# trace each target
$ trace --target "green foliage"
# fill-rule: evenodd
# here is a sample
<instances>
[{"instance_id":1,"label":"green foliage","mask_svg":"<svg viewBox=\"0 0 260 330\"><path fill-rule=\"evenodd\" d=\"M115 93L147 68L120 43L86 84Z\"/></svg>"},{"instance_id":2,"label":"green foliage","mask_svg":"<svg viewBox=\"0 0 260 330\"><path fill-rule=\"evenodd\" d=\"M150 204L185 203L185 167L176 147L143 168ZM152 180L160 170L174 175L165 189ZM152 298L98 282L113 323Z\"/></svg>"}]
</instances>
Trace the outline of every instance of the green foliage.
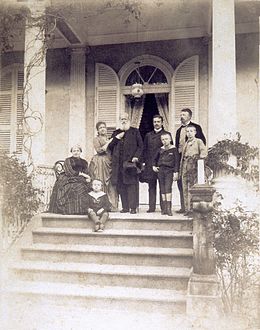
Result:
<instances>
[{"instance_id":1,"label":"green foliage","mask_svg":"<svg viewBox=\"0 0 260 330\"><path fill-rule=\"evenodd\" d=\"M259 215L253 212L249 212L238 202L233 209L223 209L219 200L215 202L213 213L211 213L214 236L214 246L216 254L216 263L218 274L221 280L224 306L228 312L234 312L249 317L249 310L252 311L255 306L251 300L251 307L248 298L251 294L257 279L257 257L259 246Z\"/></svg>"},{"instance_id":2,"label":"green foliage","mask_svg":"<svg viewBox=\"0 0 260 330\"><path fill-rule=\"evenodd\" d=\"M19 218L19 222L23 224L27 223L31 218L37 211L39 207L40 203L39 194L40 196L40 191L33 187L31 175L30 177L27 173L27 169L24 163L20 163L16 157L14 156L9 157L8 155L1 151L0 152L0 169L1 175L0 180L0 184L2 188L3 196L3 203L2 210L4 219L5 227L9 226L16 221L17 217Z\"/></svg>"},{"instance_id":3,"label":"green foliage","mask_svg":"<svg viewBox=\"0 0 260 330\"><path fill-rule=\"evenodd\" d=\"M232 173L233 174L238 175L249 181L253 181L257 182L259 175L259 170L257 166L251 166L251 162L259 157L259 152L258 148L249 146L249 143L242 143L240 140L242 136L238 133L236 139L231 139L229 138L219 141L210 148L208 154L207 160L207 164L213 171L215 175L218 171L223 171L228 174ZM228 164L228 160L231 155L236 156L237 160L237 166L236 168Z\"/></svg>"}]
</instances>

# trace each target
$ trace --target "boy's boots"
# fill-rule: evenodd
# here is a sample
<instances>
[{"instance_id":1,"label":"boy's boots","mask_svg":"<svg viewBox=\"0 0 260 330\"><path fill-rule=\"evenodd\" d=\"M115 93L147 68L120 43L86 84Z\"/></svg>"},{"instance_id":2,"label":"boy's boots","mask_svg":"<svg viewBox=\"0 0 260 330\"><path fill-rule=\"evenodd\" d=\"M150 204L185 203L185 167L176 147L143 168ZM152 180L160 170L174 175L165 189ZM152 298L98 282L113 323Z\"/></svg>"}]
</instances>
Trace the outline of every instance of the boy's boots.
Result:
<instances>
[{"instance_id":1,"label":"boy's boots","mask_svg":"<svg viewBox=\"0 0 260 330\"><path fill-rule=\"evenodd\" d=\"M104 230L104 226L109 217L109 213L107 212L105 212L101 215L100 220L100 230L104 231L102 230Z\"/></svg>"},{"instance_id":2,"label":"boy's boots","mask_svg":"<svg viewBox=\"0 0 260 330\"><path fill-rule=\"evenodd\" d=\"M94 231L98 231L100 225L100 221L99 218L94 211L92 211L88 213L88 217L95 223Z\"/></svg>"},{"instance_id":3,"label":"boy's boots","mask_svg":"<svg viewBox=\"0 0 260 330\"><path fill-rule=\"evenodd\" d=\"M173 215L172 212L172 202L171 201L167 201L167 214L168 216L172 216Z\"/></svg>"},{"instance_id":4,"label":"boy's boots","mask_svg":"<svg viewBox=\"0 0 260 330\"><path fill-rule=\"evenodd\" d=\"M162 206L161 213L162 215L166 215L167 213L167 202L166 201L162 201Z\"/></svg>"}]
</instances>

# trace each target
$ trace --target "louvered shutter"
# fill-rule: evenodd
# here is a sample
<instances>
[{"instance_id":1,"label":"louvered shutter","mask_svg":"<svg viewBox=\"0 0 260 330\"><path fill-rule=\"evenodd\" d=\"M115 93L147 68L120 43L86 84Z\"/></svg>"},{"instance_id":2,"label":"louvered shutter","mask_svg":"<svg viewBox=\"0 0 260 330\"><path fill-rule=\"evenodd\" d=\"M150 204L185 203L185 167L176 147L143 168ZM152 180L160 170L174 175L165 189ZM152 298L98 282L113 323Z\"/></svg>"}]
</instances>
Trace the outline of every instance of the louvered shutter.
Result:
<instances>
[{"instance_id":1,"label":"louvered shutter","mask_svg":"<svg viewBox=\"0 0 260 330\"><path fill-rule=\"evenodd\" d=\"M23 90L24 72L22 71L18 71L17 78L17 96L16 115L16 153L20 154L22 153L23 143Z\"/></svg>"},{"instance_id":2,"label":"louvered shutter","mask_svg":"<svg viewBox=\"0 0 260 330\"><path fill-rule=\"evenodd\" d=\"M198 77L199 69L199 56L194 56L187 59L180 64L177 68L174 73L173 80L173 94L174 116L174 121L175 133L180 125L180 113L183 108L189 108L192 110L194 119L197 120L198 112L198 103L199 98L198 91L198 85L199 81Z\"/></svg>"},{"instance_id":3,"label":"louvered shutter","mask_svg":"<svg viewBox=\"0 0 260 330\"><path fill-rule=\"evenodd\" d=\"M11 143L11 134L12 100L12 72L10 71L5 73L1 74L0 87L0 148L6 152L10 153Z\"/></svg>"},{"instance_id":4,"label":"louvered shutter","mask_svg":"<svg viewBox=\"0 0 260 330\"><path fill-rule=\"evenodd\" d=\"M22 146L23 138L22 127L23 107L22 103L23 85L23 69L19 69L17 65L5 69L1 75L0 84L0 148L7 152L7 153L16 152L20 155L22 152Z\"/></svg>"},{"instance_id":5,"label":"louvered shutter","mask_svg":"<svg viewBox=\"0 0 260 330\"><path fill-rule=\"evenodd\" d=\"M119 111L119 81L117 75L112 68L106 65L98 63L96 66L96 78L95 82L96 90L96 115L95 122L102 121L106 122L109 136L111 135L114 130L115 130Z\"/></svg>"}]
</instances>

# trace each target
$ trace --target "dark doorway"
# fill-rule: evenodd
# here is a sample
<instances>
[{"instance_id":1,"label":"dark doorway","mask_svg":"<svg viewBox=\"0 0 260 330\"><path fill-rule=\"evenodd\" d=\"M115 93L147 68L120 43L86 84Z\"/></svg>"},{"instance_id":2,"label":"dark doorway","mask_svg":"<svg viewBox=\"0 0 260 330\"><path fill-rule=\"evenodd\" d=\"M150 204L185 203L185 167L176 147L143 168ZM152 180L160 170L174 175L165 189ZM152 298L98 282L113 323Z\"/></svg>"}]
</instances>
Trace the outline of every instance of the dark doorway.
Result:
<instances>
[{"instance_id":1,"label":"dark doorway","mask_svg":"<svg viewBox=\"0 0 260 330\"><path fill-rule=\"evenodd\" d=\"M147 132L149 132L153 130L153 116L159 114L159 113L156 101L155 96L154 94L146 94L145 97L144 107L142 116L139 128L140 133L143 139L144 139L145 136Z\"/></svg>"}]
</instances>

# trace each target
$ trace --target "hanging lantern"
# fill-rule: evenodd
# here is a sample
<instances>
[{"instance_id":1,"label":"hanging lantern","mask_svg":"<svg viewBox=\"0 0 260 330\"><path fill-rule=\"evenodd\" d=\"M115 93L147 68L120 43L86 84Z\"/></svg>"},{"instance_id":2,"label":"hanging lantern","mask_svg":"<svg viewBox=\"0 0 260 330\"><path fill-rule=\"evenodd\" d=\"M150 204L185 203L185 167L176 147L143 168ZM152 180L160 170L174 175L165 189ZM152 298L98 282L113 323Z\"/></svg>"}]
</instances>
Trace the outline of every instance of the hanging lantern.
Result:
<instances>
[{"instance_id":1,"label":"hanging lantern","mask_svg":"<svg viewBox=\"0 0 260 330\"><path fill-rule=\"evenodd\" d=\"M141 98L144 93L143 89L143 85L140 83L134 83L131 88L131 93L134 98Z\"/></svg>"}]
</instances>

